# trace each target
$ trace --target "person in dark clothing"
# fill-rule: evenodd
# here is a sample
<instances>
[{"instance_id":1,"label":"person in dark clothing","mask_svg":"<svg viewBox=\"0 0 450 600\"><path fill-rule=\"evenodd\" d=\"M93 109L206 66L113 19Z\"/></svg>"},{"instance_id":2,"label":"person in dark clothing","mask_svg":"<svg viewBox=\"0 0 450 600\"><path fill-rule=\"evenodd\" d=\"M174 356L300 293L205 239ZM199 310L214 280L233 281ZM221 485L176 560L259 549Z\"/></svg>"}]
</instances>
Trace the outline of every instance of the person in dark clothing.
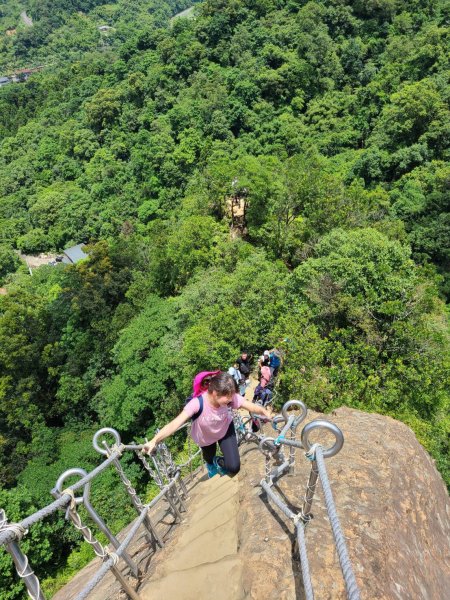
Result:
<instances>
[{"instance_id":1,"label":"person in dark clothing","mask_svg":"<svg viewBox=\"0 0 450 600\"><path fill-rule=\"evenodd\" d=\"M260 383L255 389L254 393L253 402L258 403L265 407L269 403L272 401L273 396L273 392L266 386L263 387Z\"/></svg>"},{"instance_id":2,"label":"person in dark clothing","mask_svg":"<svg viewBox=\"0 0 450 600\"><path fill-rule=\"evenodd\" d=\"M247 352L242 352L241 356L236 361L239 367L239 370L245 379L248 379L250 375L251 369L250 362L250 358Z\"/></svg>"}]
</instances>

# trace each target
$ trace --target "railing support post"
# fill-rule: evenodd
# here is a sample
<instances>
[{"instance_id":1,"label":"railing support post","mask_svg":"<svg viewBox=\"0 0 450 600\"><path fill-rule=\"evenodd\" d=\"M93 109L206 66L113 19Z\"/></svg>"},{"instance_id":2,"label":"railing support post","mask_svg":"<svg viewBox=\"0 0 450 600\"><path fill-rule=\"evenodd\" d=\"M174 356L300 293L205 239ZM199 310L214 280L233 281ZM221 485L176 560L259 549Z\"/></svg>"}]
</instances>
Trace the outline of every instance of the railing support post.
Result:
<instances>
[{"instance_id":1,"label":"railing support post","mask_svg":"<svg viewBox=\"0 0 450 600\"><path fill-rule=\"evenodd\" d=\"M314 497L318 476L318 472L317 463L315 457L311 462L311 469L309 477L301 511L301 517L304 522L308 522L311 518L311 510L312 502Z\"/></svg>"},{"instance_id":2,"label":"railing support post","mask_svg":"<svg viewBox=\"0 0 450 600\"><path fill-rule=\"evenodd\" d=\"M6 549L12 558L18 575L23 580L28 592L28 594L32 600L45 600L45 597L42 592L39 580L29 565L28 557L23 553L17 540L5 543ZM5 511L0 508L0 529L8 527Z\"/></svg>"},{"instance_id":3,"label":"railing support post","mask_svg":"<svg viewBox=\"0 0 450 600\"><path fill-rule=\"evenodd\" d=\"M66 510L66 518L72 522L76 529L80 531L85 541L92 546L96 555L104 561L111 557L114 554L109 552L93 535L89 527L83 523L79 514L76 509L76 504L74 500ZM110 569L127 595L133 600L141 600L139 596L125 578L115 564ZM61 494L55 489L51 492L54 498L58 498ZM119 558L115 554L117 562Z\"/></svg>"}]
</instances>

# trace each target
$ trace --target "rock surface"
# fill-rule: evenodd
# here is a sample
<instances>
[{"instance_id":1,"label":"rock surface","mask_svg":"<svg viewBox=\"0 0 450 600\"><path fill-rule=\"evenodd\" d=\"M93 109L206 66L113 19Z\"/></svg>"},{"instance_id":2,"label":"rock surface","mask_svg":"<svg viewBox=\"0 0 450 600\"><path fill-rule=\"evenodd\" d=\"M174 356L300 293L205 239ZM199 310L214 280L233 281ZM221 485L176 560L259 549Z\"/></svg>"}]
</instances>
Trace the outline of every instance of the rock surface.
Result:
<instances>
[{"instance_id":1,"label":"rock surface","mask_svg":"<svg viewBox=\"0 0 450 600\"><path fill-rule=\"evenodd\" d=\"M431 459L406 425L387 417L341 407L332 415L309 414L306 422L320 416L337 424L344 431L345 445L338 455L325 461L341 525L347 540L348 550L363 599L392 600L443 600L449 597L450 583L450 508L447 490ZM293 526L282 516L277 508L269 505L258 489L259 474L264 474L264 462L259 452L248 446L244 450L244 471L241 475L241 498L240 519L241 555L245 561L243 586L248 598L256 599L303 598L298 556L294 550ZM311 510L315 516L306 531L308 554L316 600L337 600L346 597L344 585L325 508L322 491L319 483ZM301 506L310 467L308 461L297 450L295 474L281 478L279 489L296 509Z\"/></svg>"},{"instance_id":2,"label":"rock surface","mask_svg":"<svg viewBox=\"0 0 450 600\"><path fill-rule=\"evenodd\" d=\"M191 511L185 527L181 527L170 544L159 554L157 566L150 580L140 591L141 600L170 600L174 598L182 598L186 600L209 600L213 597L217 600L234 600L242 597L242 561L238 553L238 538L237 517L239 505L239 482L238 477L233 478L216 476L210 480L202 484L191 507Z\"/></svg>"},{"instance_id":3,"label":"rock surface","mask_svg":"<svg viewBox=\"0 0 450 600\"><path fill-rule=\"evenodd\" d=\"M340 407L333 415L308 414L306 422L318 417L330 420L341 428L345 437L344 447L338 455L326 460L328 474L350 557L363 600L443 600L449 597L450 581L450 505L446 488L432 461L406 425L387 417ZM275 506L269 504L258 483L264 477L264 458L255 444L249 443L241 447L242 469L237 479L224 478L207 481L198 477L190 492L189 508L182 523L176 527L164 549L159 551L150 560L140 559L140 566L147 565L147 576L138 590L142 598L189 600L205 600L211 598L234 600L291 600L304 598L293 526ZM312 507L314 518L305 530L315 600L338 600L347 598L321 490L318 484ZM301 507L310 467L302 452L297 449L295 472L282 478L277 489L295 512ZM117 587L110 582L109 593L106 579L104 585L88 597L93 600L105 600L119 597ZM75 597L70 584L58 593L57 598ZM79 585L85 577L82 570L76 577ZM329 440L322 439L323 446L329 444Z\"/></svg>"}]
</instances>

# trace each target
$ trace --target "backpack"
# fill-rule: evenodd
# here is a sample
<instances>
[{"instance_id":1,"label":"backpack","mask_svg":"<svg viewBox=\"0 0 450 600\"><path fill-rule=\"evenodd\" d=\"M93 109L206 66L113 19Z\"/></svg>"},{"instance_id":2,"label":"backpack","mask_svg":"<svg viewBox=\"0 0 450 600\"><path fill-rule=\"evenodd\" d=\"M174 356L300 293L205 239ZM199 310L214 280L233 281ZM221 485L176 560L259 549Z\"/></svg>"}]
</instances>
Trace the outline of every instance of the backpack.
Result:
<instances>
[{"instance_id":1,"label":"backpack","mask_svg":"<svg viewBox=\"0 0 450 600\"><path fill-rule=\"evenodd\" d=\"M245 378L250 374L250 370L251 370L249 365L241 359L239 359L236 361L239 366L239 370L244 377Z\"/></svg>"},{"instance_id":2,"label":"backpack","mask_svg":"<svg viewBox=\"0 0 450 600\"><path fill-rule=\"evenodd\" d=\"M192 414L191 420L194 421L202 414L203 410L203 406L204 402L203 397L201 394L199 397L198 395L199 403L199 409L193 416ZM185 406L195 397L192 393L185 401Z\"/></svg>"},{"instance_id":3,"label":"backpack","mask_svg":"<svg viewBox=\"0 0 450 600\"><path fill-rule=\"evenodd\" d=\"M274 368L276 368L280 367L281 363L281 359L278 353L274 352L275 353L271 353L270 358L270 366Z\"/></svg>"}]
</instances>

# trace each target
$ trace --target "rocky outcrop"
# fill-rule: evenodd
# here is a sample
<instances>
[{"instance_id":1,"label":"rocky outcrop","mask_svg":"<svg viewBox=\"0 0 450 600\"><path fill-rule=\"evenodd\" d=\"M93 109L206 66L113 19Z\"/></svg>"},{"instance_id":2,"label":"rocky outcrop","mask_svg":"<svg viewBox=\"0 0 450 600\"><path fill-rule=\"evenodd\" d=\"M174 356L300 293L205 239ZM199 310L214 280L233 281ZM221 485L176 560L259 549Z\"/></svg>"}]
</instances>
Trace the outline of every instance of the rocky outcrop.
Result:
<instances>
[{"instance_id":1,"label":"rocky outcrop","mask_svg":"<svg viewBox=\"0 0 450 600\"><path fill-rule=\"evenodd\" d=\"M334 414L323 417L336 423L344 432L345 444L340 453L326 462L335 501L362 598L369 600L443 600L449 597L450 583L450 508L447 490L431 459L408 427L388 417L340 407ZM245 562L243 585L247 597L260 600L302 598L302 586L292 527L276 508L271 507L259 490L258 481L264 469L262 456L248 445L244 450L244 471L241 476L240 532L241 540L241 554ZM314 518L307 528L307 546L316 600L337 600L346 597L320 484L313 503ZM282 479L278 488L295 507L301 507L310 465L298 450L295 473ZM307 421L320 416L311 414Z\"/></svg>"},{"instance_id":2,"label":"rocky outcrop","mask_svg":"<svg viewBox=\"0 0 450 600\"><path fill-rule=\"evenodd\" d=\"M331 415L308 414L307 422L320 416L337 424L345 435L345 445L338 455L325 461L342 528L346 537L350 557L363 600L443 600L449 597L450 581L450 527L449 498L443 482L432 461L407 426L388 417L342 408ZM145 543L138 542L132 554L147 575L138 590L142 598L189 600L225 599L230 600L301 600L304 594L292 524L283 517L277 508L269 504L259 485L264 473L264 459L254 443L241 447L242 469L237 478L214 478L210 482L199 476L190 485L189 508L182 522L166 534L167 545L151 557ZM306 530L307 547L316 600L338 600L347 598L319 483L313 503L313 518ZM297 450L295 472L280 479L278 489L295 511L301 506L310 467L302 452ZM121 597L113 578L109 575L89 597L93 600L110 600ZM74 580L79 590L93 572L92 564ZM70 583L56 597L68 599L76 596ZM159 525L169 524L165 515Z\"/></svg>"}]
</instances>

